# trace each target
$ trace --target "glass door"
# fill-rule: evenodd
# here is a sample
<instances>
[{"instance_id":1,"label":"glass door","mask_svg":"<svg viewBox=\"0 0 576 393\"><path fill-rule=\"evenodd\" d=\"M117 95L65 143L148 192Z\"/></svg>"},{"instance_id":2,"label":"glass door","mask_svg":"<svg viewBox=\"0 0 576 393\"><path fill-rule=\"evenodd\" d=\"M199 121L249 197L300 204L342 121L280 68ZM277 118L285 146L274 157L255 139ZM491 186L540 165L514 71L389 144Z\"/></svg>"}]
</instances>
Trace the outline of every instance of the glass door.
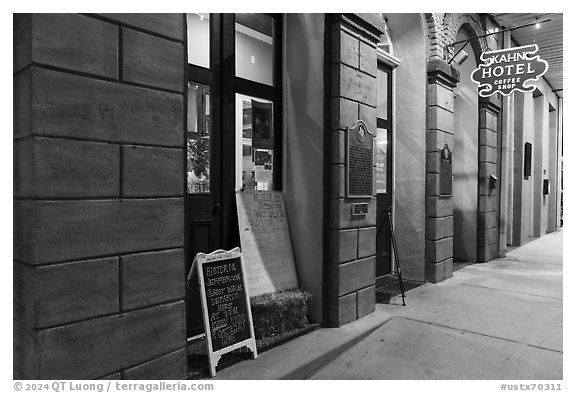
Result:
<instances>
[{"instance_id":1,"label":"glass door","mask_svg":"<svg viewBox=\"0 0 576 393\"><path fill-rule=\"evenodd\" d=\"M281 90L281 17L277 15L251 14L187 14L187 122L185 142L187 150L186 164L185 229L186 273L192 281L191 267L195 256L198 252L209 253L218 249L230 249L240 245L235 203L235 190L279 190L281 182L281 117L274 112L280 108ZM200 337L203 332L202 312L197 284L189 282L187 286L187 323L188 337Z\"/></svg>"},{"instance_id":2,"label":"glass door","mask_svg":"<svg viewBox=\"0 0 576 393\"><path fill-rule=\"evenodd\" d=\"M393 183L393 177L392 164L393 160L392 137L392 69L379 62L377 78L377 126L375 142L375 161L376 165L375 182L377 205L377 227L376 250L376 273L377 287L383 276L392 273L391 260L392 256L390 224L387 219L392 219Z\"/></svg>"},{"instance_id":3,"label":"glass door","mask_svg":"<svg viewBox=\"0 0 576 393\"><path fill-rule=\"evenodd\" d=\"M185 241L186 257L186 273L191 281L187 286L187 322L188 338L204 333L200 297L194 276L191 271L194 256L200 252L208 253L222 247L222 188L220 180L222 176L221 151L222 137L220 78L215 70L219 62L218 56L219 34L221 19L217 14L186 14L188 55L187 68L187 97L186 101L187 115L185 143L186 149Z\"/></svg>"}]
</instances>

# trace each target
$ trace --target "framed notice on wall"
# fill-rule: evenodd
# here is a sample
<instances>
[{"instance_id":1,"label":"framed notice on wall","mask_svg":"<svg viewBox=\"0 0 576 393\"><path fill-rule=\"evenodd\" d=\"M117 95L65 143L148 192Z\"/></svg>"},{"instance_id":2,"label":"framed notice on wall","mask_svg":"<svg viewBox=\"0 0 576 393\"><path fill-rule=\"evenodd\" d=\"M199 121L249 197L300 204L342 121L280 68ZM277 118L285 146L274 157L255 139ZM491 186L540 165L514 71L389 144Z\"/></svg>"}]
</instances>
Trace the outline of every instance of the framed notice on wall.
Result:
<instances>
[{"instance_id":1,"label":"framed notice on wall","mask_svg":"<svg viewBox=\"0 0 576 393\"><path fill-rule=\"evenodd\" d=\"M256 149L274 149L274 142L273 138L274 134L273 127L273 108L271 103L264 103L253 100L251 102L251 114L252 120L251 124L252 134L252 147Z\"/></svg>"},{"instance_id":2,"label":"framed notice on wall","mask_svg":"<svg viewBox=\"0 0 576 393\"><path fill-rule=\"evenodd\" d=\"M257 359L257 352L250 306L242 260L242 254L239 248L235 248L229 251L219 250L209 254L198 253L194 260L197 270L199 281L208 355L210 373L212 377L216 375L216 367L222 355L242 347L248 347L252 352L252 357Z\"/></svg>"},{"instance_id":3,"label":"framed notice on wall","mask_svg":"<svg viewBox=\"0 0 576 393\"><path fill-rule=\"evenodd\" d=\"M445 144L441 150L440 148L440 196L448 196L452 195L452 153L447 144Z\"/></svg>"},{"instance_id":4,"label":"framed notice on wall","mask_svg":"<svg viewBox=\"0 0 576 393\"><path fill-rule=\"evenodd\" d=\"M527 179L531 174L532 148L532 144L528 142L526 142L524 148L524 175Z\"/></svg>"},{"instance_id":5,"label":"framed notice on wall","mask_svg":"<svg viewBox=\"0 0 576 393\"><path fill-rule=\"evenodd\" d=\"M374 146L373 142L374 136L368 129L366 123L361 120L357 120L353 126L347 128L346 149L346 163L345 167L346 185L346 198L368 198L372 197L374 183L373 179L374 173L374 166L373 162L374 158L373 150Z\"/></svg>"}]
</instances>

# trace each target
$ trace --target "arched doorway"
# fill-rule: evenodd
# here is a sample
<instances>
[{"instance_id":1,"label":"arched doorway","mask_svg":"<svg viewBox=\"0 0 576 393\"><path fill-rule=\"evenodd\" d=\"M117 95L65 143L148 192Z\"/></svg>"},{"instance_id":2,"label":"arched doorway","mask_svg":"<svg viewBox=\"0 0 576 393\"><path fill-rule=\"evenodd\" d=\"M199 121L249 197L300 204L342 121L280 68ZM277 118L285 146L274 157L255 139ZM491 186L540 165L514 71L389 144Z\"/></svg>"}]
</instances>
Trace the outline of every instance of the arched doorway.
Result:
<instances>
[{"instance_id":1,"label":"arched doorway","mask_svg":"<svg viewBox=\"0 0 576 393\"><path fill-rule=\"evenodd\" d=\"M466 264L475 263L478 259L478 190L479 166L478 162L479 146L479 129L478 92L477 85L468 77L477 66L471 42L465 42L463 50L453 59L452 66L460 72L460 81L454 90L454 135L453 158L453 191L454 213L454 238L453 247L454 271ZM470 39L470 35L463 25L456 36L456 42ZM456 46L454 54L459 50L461 46Z\"/></svg>"}]
</instances>

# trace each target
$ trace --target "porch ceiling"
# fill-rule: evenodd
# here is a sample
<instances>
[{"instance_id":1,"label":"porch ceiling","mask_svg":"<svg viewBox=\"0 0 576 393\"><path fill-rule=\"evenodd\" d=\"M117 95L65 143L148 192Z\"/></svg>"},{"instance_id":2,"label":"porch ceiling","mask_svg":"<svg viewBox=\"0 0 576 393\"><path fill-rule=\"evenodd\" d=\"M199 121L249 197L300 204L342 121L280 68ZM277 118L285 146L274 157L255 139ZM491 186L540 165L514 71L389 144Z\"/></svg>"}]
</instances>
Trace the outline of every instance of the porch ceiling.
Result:
<instances>
[{"instance_id":1,"label":"porch ceiling","mask_svg":"<svg viewBox=\"0 0 576 393\"><path fill-rule=\"evenodd\" d=\"M551 19L551 21L541 24L539 29L532 27L527 27L512 31L512 39L519 45L527 45L535 43L539 46L539 53L542 59L546 60L549 64L548 70L544 77L554 92L561 98L563 98L563 13L495 13L490 15L505 28L510 28L535 22L537 20L541 21Z\"/></svg>"}]
</instances>

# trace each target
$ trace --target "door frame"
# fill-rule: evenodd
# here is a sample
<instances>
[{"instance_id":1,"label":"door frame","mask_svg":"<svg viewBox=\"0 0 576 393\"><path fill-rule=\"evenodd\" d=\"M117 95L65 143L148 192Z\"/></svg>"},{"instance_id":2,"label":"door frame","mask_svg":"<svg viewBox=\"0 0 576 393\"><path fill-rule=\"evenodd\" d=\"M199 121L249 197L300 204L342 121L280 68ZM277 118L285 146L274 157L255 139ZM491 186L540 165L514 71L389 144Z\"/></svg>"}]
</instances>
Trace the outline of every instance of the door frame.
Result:
<instances>
[{"instance_id":1,"label":"door frame","mask_svg":"<svg viewBox=\"0 0 576 393\"><path fill-rule=\"evenodd\" d=\"M184 234L185 280L192 265L193 256L191 198L213 198L214 217L212 234L216 248L230 249L240 245L237 223L235 197L235 164L230 165L225 157L235 157L235 93L263 98L273 102L274 112L274 148L273 163L274 169L273 180L274 190L282 190L282 112L282 57L283 23L282 14L264 14L274 19L273 42L274 53L273 87L236 76L235 51L235 14L228 13L222 14L210 14L210 68L188 64L188 47L187 16L183 13L184 25L184 93L183 107L184 117L183 138L185 147L183 156L184 210ZM189 194L187 184L187 151L188 119L188 86L189 82L210 86L210 113L211 119L210 142L210 193L205 196L197 194ZM188 289L186 284L186 302L189 302ZM193 335L198 338L204 334Z\"/></svg>"},{"instance_id":2,"label":"door frame","mask_svg":"<svg viewBox=\"0 0 576 393\"><path fill-rule=\"evenodd\" d=\"M380 48L377 48L377 62L378 68L382 67L386 69L389 81L388 88L388 104L387 112L389 115L389 120L384 122L377 118L377 128L387 128L389 133L389 142L387 152L391 157L391 164L387 168L387 177L390 176L391 210L391 215L392 223L394 223L395 211L395 168L396 158L395 154L396 136L396 124L395 119L396 115L395 111L396 105L396 74L395 70L401 63L400 59ZM390 259L390 273L395 273L395 264L391 262L394 257L394 251L391 246ZM377 229L379 223L377 219ZM379 240L375 239L376 243Z\"/></svg>"}]
</instances>

